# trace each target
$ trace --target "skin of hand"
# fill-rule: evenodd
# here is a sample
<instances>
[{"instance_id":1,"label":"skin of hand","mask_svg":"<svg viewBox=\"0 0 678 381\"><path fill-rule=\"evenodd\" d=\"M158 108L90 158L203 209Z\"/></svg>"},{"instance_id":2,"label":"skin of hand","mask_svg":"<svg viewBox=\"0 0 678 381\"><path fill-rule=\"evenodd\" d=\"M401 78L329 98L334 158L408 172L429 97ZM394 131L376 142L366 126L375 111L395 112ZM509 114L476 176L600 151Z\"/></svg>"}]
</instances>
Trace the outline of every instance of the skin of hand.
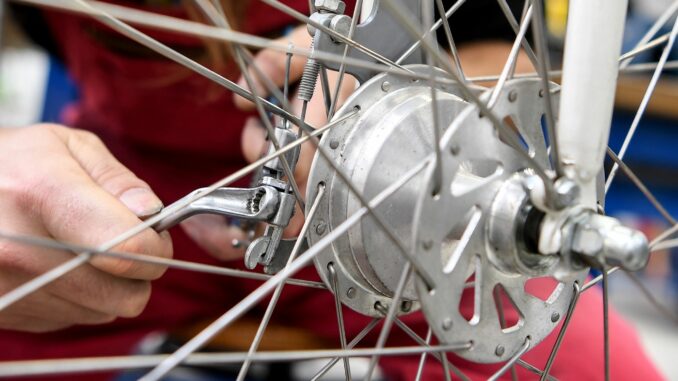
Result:
<instances>
[{"instance_id":1,"label":"skin of hand","mask_svg":"<svg viewBox=\"0 0 678 381\"><path fill-rule=\"evenodd\" d=\"M0 129L0 228L3 233L48 238L77 245L96 247L140 223L142 218L159 212L162 208L161 202L148 185L117 161L100 140L92 133L55 125L37 125L18 129ZM119 317L135 317L142 312L150 297L151 281L161 276L166 269L160 266L103 256L94 256L92 260L0 311L0 328L32 332L52 331L79 324L99 324L109 322ZM74 257L74 253L26 245L0 239L0 294L4 294ZM172 242L168 233L159 233L149 229L115 247L111 251L138 253L165 258L172 257Z\"/></svg>"},{"instance_id":2,"label":"skin of hand","mask_svg":"<svg viewBox=\"0 0 678 381\"><path fill-rule=\"evenodd\" d=\"M233 248L231 244L232 240L244 237L243 232L234 227L227 227L223 221L211 216L196 216L183 223L184 230L204 249L217 258L224 260L239 259L244 254L244 250ZM503 41L482 41L469 43L460 47L459 52L466 77L500 73L511 49L511 44ZM250 118L246 123L241 139L244 157L250 162L257 161L268 146L266 130L258 118ZM273 50L263 50L255 56L255 63L262 75L266 76L281 89L284 84L286 68L286 54ZM303 196L305 196L308 174L316 151L310 141L302 145L300 156L295 172L295 178ZM308 106L306 121L313 126L323 126L327 121L320 84L318 80L315 94ZM311 39L305 26L299 26L287 36L276 42L285 44L289 43L301 47L309 47ZM338 107L356 90L357 82L349 75L345 75L339 95ZM290 74L290 83L296 83L303 73L306 58L295 55L291 61ZM286 236L296 236L303 223L303 215L297 206L295 214L286 231ZM269 92L254 70L249 70L256 92L259 96L266 97ZM255 104L235 94L233 100L239 109L246 111L255 111ZM518 57L516 72L524 72L533 70L531 64L523 52ZM334 89L338 80L338 73L331 70L327 72L331 90ZM299 115L303 103L294 96L291 101L292 111ZM247 81L242 76L237 84L248 89ZM481 85L492 86L490 82Z\"/></svg>"}]
</instances>

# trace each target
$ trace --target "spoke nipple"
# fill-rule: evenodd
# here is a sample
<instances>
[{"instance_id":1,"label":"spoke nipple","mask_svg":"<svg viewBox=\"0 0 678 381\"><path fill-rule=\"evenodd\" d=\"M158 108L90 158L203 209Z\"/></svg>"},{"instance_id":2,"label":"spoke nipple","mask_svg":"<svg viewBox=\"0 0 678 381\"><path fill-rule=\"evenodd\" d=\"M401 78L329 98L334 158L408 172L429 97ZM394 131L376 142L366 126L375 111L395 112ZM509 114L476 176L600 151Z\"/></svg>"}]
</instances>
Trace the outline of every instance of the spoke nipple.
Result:
<instances>
[{"instance_id":1,"label":"spoke nipple","mask_svg":"<svg viewBox=\"0 0 678 381\"><path fill-rule=\"evenodd\" d=\"M433 246L433 242L430 240L426 240L422 242L422 247L426 250L430 250Z\"/></svg>"},{"instance_id":2,"label":"spoke nipple","mask_svg":"<svg viewBox=\"0 0 678 381\"><path fill-rule=\"evenodd\" d=\"M516 91L514 90L513 90L509 92L508 96L508 100L513 103L514 102L517 100L518 95Z\"/></svg>"},{"instance_id":3,"label":"spoke nipple","mask_svg":"<svg viewBox=\"0 0 678 381\"><path fill-rule=\"evenodd\" d=\"M553 312L551 315L551 320L553 323L557 322L560 318L560 314L557 312Z\"/></svg>"},{"instance_id":4,"label":"spoke nipple","mask_svg":"<svg viewBox=\"0 0 678 381\"><path fill-rule=\"evenodd\" d=\"M356 291L355 288L351 287L347 289L346 294L349 299L353 299L356 295Z\"/></svg>"},{"instance_id":5,"label":"spoke nipple","mask_svg":"<svg viewBox=\"0 0 678 381\"><path fill-rule=\"evenodd\" d=\"M540 98L543 98L545 94L545 93L544 89L540 89L538 94Z\"/></svg>"},{"instance_id":6,"label":"spoke nipple","mask_svg":"<svg viewBox=\"0 0 678 381\"><path fill-rule=\"evenodd\" d=\"M330 148L333 149L333 150L338 148L339 146L339 141L336 139L332 139L329 144Z\"/></svg>"},{"instance_id":7,"label":"spoke nipple","mask_svg":"<svg viewBox=\"0 0 678 381\"><path fill-rule=\"evenodd\" d=\"M412 308L412 302L410 301L403 301L401 304L401 310L404 312L410 312Z\"/></svg>"},{"instance_id":8,"label":"spoke nipple","mask_svg":"<svg viewBox=\"0 0 678 381\"><path fill-rule=\"evenodd\" d=\"M505 347L501 345L498 345L495 350L495 355L499 357L503 356L505 352Z\"/></svg>"}]
</instances>

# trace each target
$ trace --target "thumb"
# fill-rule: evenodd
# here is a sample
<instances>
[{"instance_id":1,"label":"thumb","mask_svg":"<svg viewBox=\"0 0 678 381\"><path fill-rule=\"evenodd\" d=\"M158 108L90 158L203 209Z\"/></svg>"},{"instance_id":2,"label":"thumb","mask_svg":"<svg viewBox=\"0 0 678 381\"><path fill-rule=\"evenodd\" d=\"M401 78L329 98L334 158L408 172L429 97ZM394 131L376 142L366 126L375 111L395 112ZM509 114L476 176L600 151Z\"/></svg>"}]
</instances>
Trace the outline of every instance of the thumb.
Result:
<instances>
[{"instance_id":1,"label":"thumb","mask_svg":"<svg viewBox=\"0 0 678 381\"><path fill-rule=\"evenodd\" d=\"M61 144L48 143L44 145L46 152L35 166L46 174L33 190L39 203L36 209L45 228L54 239L87 246L96 247L141 223L138 215L151 214L160 210L163 205L146 183L140 180L113 157L100 140L90 133L57 126L45 126L57 136ZM95 267L111 274L128 278L149 280L158 278L165 271L163 267L123 259L95 256L91 262ZM141 253L162 257L172 257L172 245L168 233L159 234L149 228L115 247L114 251Z\"/></svg>"},{"instance_id":2,"label":"thumb","mask_svg":"<svg viewBox=\"0 0 678 381\"><path fill-rule=\"evenodd\" d=\"M71 154L95 183L120 201L138 217L142 218L158 213L163 207L161 200L154 194L147 183L141 180L115 158L96 135L86 131L66 128L58 126L50 126L59 137L63 140Z\"/></svg>"}]
</instances>

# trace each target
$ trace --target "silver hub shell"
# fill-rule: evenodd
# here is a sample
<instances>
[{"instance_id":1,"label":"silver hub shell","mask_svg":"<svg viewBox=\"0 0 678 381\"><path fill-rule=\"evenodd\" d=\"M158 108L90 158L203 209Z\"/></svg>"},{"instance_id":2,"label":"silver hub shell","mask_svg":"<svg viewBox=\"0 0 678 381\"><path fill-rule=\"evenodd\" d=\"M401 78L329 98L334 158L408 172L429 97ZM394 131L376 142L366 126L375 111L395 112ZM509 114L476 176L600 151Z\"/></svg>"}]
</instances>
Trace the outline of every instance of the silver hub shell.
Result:
<instances>
[{"instance_id":1,"label":"silver hub shell","mask_svg":"<svg viewBox=\"0 0 678 381\"><path fill-rule=\"evenodd\" d=\"M329 154L331 159L345 173L368 200L374 197L431 154L433 141L432 92L429 84L382 73L362 85L336 114L336 119L355 109L360 108L359 118L334 127L323 135L320 144ZM337 273L340 300L347 306L366 315L382 316L374 307L377 302L389 306L405 262L396 245L389 239L371 216L367 216L315 258L315 265L324 281L329 284L328 264L333 263ZM311 246L363 206L326 161L317 154L310 173L307 200L313 200L316 184L325 183L327 190L312 221L308 238ZM375 209L406 246L411 241L414 207L426 180L423 171ZM436 89L440 122L447 127L467 104L454 93L460 93L456 86L442 85ZM401 313L409 312L418 308L416 291L412 279L404 291ZM430 73L428 67L417 65L408 68L421 74Z\"/></svg>"}]
</instances>

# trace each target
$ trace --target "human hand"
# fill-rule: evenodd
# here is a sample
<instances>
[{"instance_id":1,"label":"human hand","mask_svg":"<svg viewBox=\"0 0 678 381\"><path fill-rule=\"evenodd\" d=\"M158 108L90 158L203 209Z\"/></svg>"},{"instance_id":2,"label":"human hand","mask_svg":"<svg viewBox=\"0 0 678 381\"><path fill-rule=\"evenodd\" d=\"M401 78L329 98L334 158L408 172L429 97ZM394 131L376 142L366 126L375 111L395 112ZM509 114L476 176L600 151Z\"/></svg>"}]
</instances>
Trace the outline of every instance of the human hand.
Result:
<instances>
[{"instance_id":1,"label":"human hand","mask_svg":"<svg viewBox=\"0 0 678 381\"><path fill-rule=\"evenodd\" d=\"M84 131L53 125L39 125L18 129L0 129L0 229L3 233L54 239L61 242L91 247L96 247L140 223L142 218L159 212L163 205L147 184L118 162L95 135ZM97 324L109 322L118 317L135 317L142 312L150 296L151 281L161 276L166 268L134 261L95 255L92 260L0 311L0 328L33 332L53 331L77 324ZM74 257L74 253L20 244L3 239L0 243L0 294L4 294ZM167 258L172 257L172 243L168 233L159 233L149 229L113 248L112 251L139 253Z\"/></svg>"}]
</instances>

